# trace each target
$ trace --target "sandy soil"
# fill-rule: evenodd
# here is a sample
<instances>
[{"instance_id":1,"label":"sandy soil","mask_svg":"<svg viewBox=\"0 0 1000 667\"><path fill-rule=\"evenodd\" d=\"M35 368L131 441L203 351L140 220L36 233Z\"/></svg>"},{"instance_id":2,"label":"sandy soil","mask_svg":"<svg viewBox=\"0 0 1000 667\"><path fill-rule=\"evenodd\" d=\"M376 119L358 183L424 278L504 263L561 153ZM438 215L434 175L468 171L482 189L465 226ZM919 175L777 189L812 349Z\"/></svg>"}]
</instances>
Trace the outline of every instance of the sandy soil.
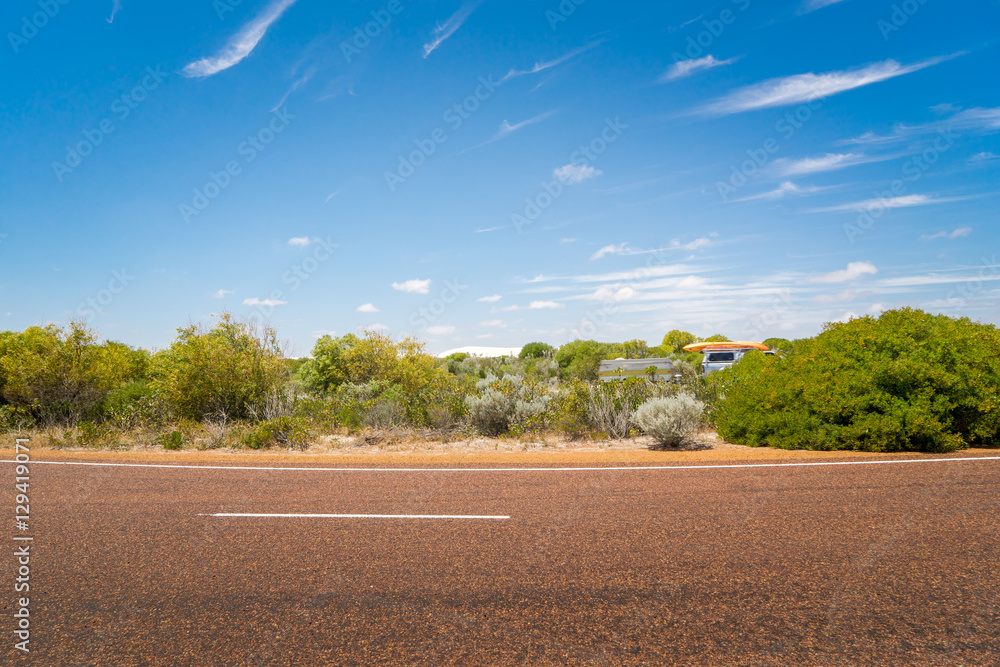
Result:
<instances>
[{"instance_id":1,"label":"sandy soil","mask_svg":"<svg viewBox=\"0 0 1000 667\"><path fill-rule=\"evenodd\" d=\"M510 438L461 438L449 441L404 434L385 435L373 434L357 436L325 435L305 450L293 449L252 450L227 448L168 451L158 447L135 447L128 449L100 449L73 447L55 448L31 445L31 457L36 460L113 460L153 463L232 463L253 465L265 463L404 466L409 465L512 465L581 464L604 465L643 464L680 464L706 461L739 462L860 458L894 458L927 456L918 454L850 452L825 452L748 447L723 441L713 430L704 429L687 444L677 449L658 449L651 438L643 436L621 440L569 440L557 436ZM972 449L958 455L995 455L998 450L978 450ZM9 461L14 453L10 447L0 447L0 457Z\"/></svg>"}]
</instances>

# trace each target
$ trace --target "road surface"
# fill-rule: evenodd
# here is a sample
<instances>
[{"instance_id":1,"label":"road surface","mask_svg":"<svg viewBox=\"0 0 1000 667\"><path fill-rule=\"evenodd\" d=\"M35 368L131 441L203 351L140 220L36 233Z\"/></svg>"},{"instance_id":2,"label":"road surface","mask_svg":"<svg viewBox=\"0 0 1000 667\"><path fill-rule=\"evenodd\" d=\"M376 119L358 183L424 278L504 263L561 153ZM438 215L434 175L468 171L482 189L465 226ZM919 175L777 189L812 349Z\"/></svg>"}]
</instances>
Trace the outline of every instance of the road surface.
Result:
<instances>
[{"instance_id":1,"label":"road surface","mask_svg":"<svg viewBox=\"0 0 1000 667\"><path fill-rule=\"evenodd\" d=\"M75 665L832 665L995 665L1000 663L1000 456L988 450L899 464L865 459L858 464L760 465L703 464L699 467L500 470L288 469L285 463L267 469L31 464L31 654L13 649L14 557L2 561L5 646L0 647L0 664ZM13 463L4 463L1 472L13 486ZM13 490L3 502L13 517Z\"/></svg>"}]
</instances>

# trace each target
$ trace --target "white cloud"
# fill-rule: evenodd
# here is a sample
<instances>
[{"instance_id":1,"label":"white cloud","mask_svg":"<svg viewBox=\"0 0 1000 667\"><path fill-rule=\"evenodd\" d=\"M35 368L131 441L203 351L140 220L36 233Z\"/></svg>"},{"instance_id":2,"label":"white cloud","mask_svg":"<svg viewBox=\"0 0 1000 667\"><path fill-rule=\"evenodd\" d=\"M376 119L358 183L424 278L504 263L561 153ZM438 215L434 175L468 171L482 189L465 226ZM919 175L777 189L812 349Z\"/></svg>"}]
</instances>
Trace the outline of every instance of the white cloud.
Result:
<instances>
[{"instance_id":1,"label":"white cloud","mask_svg":"<svg viewBox=\"0 0 1000 667\"><path fill-rule=\"evenodd\" d=\"M430 326L425 329L425 332L430 335L446 335L454 333L456 329L456 327L449 325L437 325L433 326Z\"/></svg>"},{"instance_id":2,"label":"white cloud","mask_svg":"<svg viewBox=\"0 0 1000 667\"><path fill-rule=\"evenodd\" d=\"M854 89L894 78L932 66L957 56L953 55L929 59L905 66L894 60L888 60L857 69L831 72L821 74L809 73L776 78L740 88L702 108L704 112L717 115L732 114L755 110L803 103L831 96Z\"/></svg>"},{"instance_id":3,"label":"white cloud","mask_svg":"<svg viewBox=\"0 0 1000 667\"><path fill-rule=\"evenodd\" d=\"M732 58L724 60L719 60L710 54L701 58L679 61L674 63L671 67L660 79L661 82L666 82L684 78L698 72L730 64L736 61L739 58Z\"/></svg>"},{"instance_id":4,"label":"white cloud","mask_svg":"<svg viewBox=\"0 0 1000 667\"><path fill-rule=\"evenodd\" d=\"M590 256L590 260L597 260L602 258L607 255L612 254L616 255L625 254L628 247L627 243L616 244L608 245L601 248Z\"/></svg>"},{"instance_id":5,"label":"white cloud","mask_svg":"<svg viewBox=\"0 0 1000 667\"><path fill-rule=\"evenodd\" d=\"M943 276L935 273L919 276L911 276L885 280L882 284L888 287L919 287L933 285L964 283L970 284L979 281L993 281L1000 280L1000 272L994 271L986 273L981 269L978 274L958 275ZM997 269L998 265L985 265L981 268Z\"/></svg>"},{"instance_id":6,"label":"white cloud","mask_svg":"<svg viewBox=\"0 0 1000 667\"><path fill-rule=\"evenodd\" d=\"M378 308L372 303L367 303L357 307L356 310L357 312L366 313L376 313L380 312Z\"/></svg>"},{"instance_id":7,"label":"white cloud","mask_svg":"<svg viewBox=\"0 0 1000 667\"><path fill-rule=\"evenodd\" d=\"M575 242L578 240L575 238L563 238L558 242L561 244L570 244Z\"/></svg>"},{"instance_id":8,"label":"white cloud","mask_svg":"<svg viewBox=\"0 0 1000 667\"><path fill-rule=\"evenodd\" d=\"M865 275L873 275L879 272L873 263L866 261L859 262L850 262L845 269L836 271L811 278L809 282L820 283L839 283L854 280Z\"/></svg>"},{"instance_id":9,"label":"white cloud","mask_svg":"<svg viewBox=\"0 0 1000 667\"><path fill-rule=\"evenodd\" d=\"M359 330L367 330L379 332L386 332L392 329L387 325L379 323L369 325L363 326L358 327Z\"/></svg>"},{"instance_id":10,"label":"white cloud","mask_svg":"<svg viewBox=\"0 0 1000 667\"><path fill-rule=\"evenodd\" d=\"M465 153L480 148L498 141L523 128L547 119L555 115L555 111L549 111L512 125L506 119L502 122L496 134L490 139L484 142L463 150L459 154ZM491 231L494 229L504 228L500 227L480 231Z\"/></svg>"},{"instance_id":11,"label":"white cloud","mask_svg":"<svg viewBox=\"0 0 1000 667\"><path fill-rule=\"evenodd\" d=\"M617 288L609 286L602 286L593 293L585 296L587 299L605 302L618 302L630 300L636 296L637 292L634 288L627 286Z\"/></svg>"},{"instance_id":12,"label":"white cloud","mask_svg":"<svg viewBox=\"0 0 1000 667\"><path fill-rule=\"evenodd\" d=\"M113 4L112 11L110 17L106 21L110 24L112 24L116 15L120 9L121 5L120 0L113 0Z\"/></svg>"},{"instance_id":13,"label":"white cloud","mask_svg":"<svg viewBox=\"0 0 1000 667\"><path fill-rule=\"evenodd\" d=\"M183 76L193 78L208 77L236 65L248 56L254 49L270 27L297 0L275 0L266 8L262 14L242 27L239 31L217 55L189 63L182 71Z\"/></svg>"},{"instance_id":14,"label":"white cloud","mask_svg":"<svg viewBox=\"0 0 1000 667\"><path fill-rule=\"evenodd\" d=\"M835 206L811 209L805 211L811 213L818 213L852 211L872 211L886 209L904 208L945 203L958 200L962 198L935 198L924 195L915 194L889 198L877 198Z\"/></svg>"},{"instance_id":15,"label":"white cloud","mask_svg":"<svg viewBox=\"0 0 1000 667\"><path fill-rule=\"evenodd\" d=\"M553 110L535 116L516 124L512 125L505 119L502 123L495 139L500 139L527 126L534 124L549 118L556 114Z\"/></svg>"},{"instance_id":16,"label":"white cloud","mask_svg":"<svg viewBox=\"0 0 1000 667\"><path fill-rule=\"evenodd\" d=\"M940 133L957 138L959 132L969 132L988 133L1000 130L1000 107L992 108L982 108L978 107L965 110L961 110L951 105L939 105L931 109L938 112L955 112L951 117L926 123L913 125L897 124L889 135L878 135L872 132L867 132L859 136L838 142L844 145L879 145L910 141L915 137Z\"/></svg>"},{"instance_id":17,"label":"white cloud","mask_svg":"<svg viewBox=\"0 0 1000 667\"><path fill-rule=\"evenodd\" d=\"M268 299L248 298L243 300L243 304L249 306L263 306L272 307L282 305L289 303L285 300Z\"/></svg>"},{"instance_id":18,"label":"white cloud","mask_svg":"<svg viewBox=\"0 0 1000 667\"><path fill-rule=\"evenodd\" d=\"M676 287L680 289L699 289L705 287L708 282L705 278L698 276L687 276L678 281Z\"/></svg>"},{"instance_id":19,"label":"white cloud","mask_svg":"<svg viewBox=\"0 0 1000 667\"><path fill-rule=\"evenodd\" d=\"M553 173L556 178L562 182L568 184L576 184L602 174L600 170L588 165L582 165L568 164L554 170Z\"/></svg>"},{"instance_id":20,"label":"white cloud","mask_svg":"<svg viewBox=\"0 0 1000 667\"><path fill-rule=\"evenodd\" d=\"M529 309L535 310L548 309L555 309L564 307L564 304L560 304L556 302L552 301L534 301L529 304Z\"/></svg>"},{"instance_id":21,"label":"white cloud","mask_svg":"<svg viewBox=\"0 0 1000 667\"><path fill-rule=\"evenodd\" d=\"M807 0L798 11L799 14L804 14L844 1L842 0Z\"/></svg>"},{"instance_id":22,"label":"white cloud","mask_svg":"<svg viewBox=\"0 0 1000 667\"><path fill-rule=\"evenodd\" d=\"M427 294L429 291L431 280L427 279L423 280L419 279L412 279L401 283L397 282L393 282L391 286L394 290L411 293Z\"/></svg>"},{"instance_id":23,"label":"white cloud","mask_svg":"<svg viewBox=\"0 0 1000 667\"><path fill-rule=\"evenodd\" d=\"M702 237L686 244L680 244L675 240L673 243L672 247L688 250L696 250L710 246L715 242L711 239L706 237Z\"/></svg>"},{"instance_id":24,"label":"white cloud","mask_svg":"<svg viewBox=\"0 0 1000 667\"><path fill-rule=\"evenodd\" d=\"M480 297L477 301L479 302L492 303L498 302L497 301L501 300L502 296L500 295L493 295L489 296Z\"/></svg>"},{"instance_id":25,"label":"white cloud","mask_svg":"<svg viewBox=\"0 0 1000 667\"><path fill-rule=\"evenodd\" d=\"M781 199L788 195L799 195L815 193L829 188L813 186L800 187L790 181L787 181L782 183L774 190L734 200L734 202L742 202L760 200L772 200Z\"/></svg>"},{"instance_id":26,"label":"white cloud","mask_svg":"<svg viewBox=\"0 0 1000 667\"><path fill-rule=\"evenodd\" d=\"M305 247L311 244L312 240L308 237L293 237L288 240L288 245L294 246Z\"/></svg>"},{"instance_id":27,"label":"white cloud","mask_svg":"<svg viewBox=\"0 0 1000 667\"><path fill-rule=\"evenodd\" d=\"M423 58L426 58L456 31L457 31L479 5L481 0L466 4L457 11L442 25L437 25L432 31L433 39L423 46L424 52Z\"/></svg>"},{"instance_id":28,"label":"white cloud","mask_svg":"<svg viewBox=\"0 0 1000 667\"><path fill-rule=\"evenodd\" d=\"M517 70L511 69L499 82L503 83L510 79L526 75L538 73L558 65L574 57L592 49L601 44L604 40L599 40L574 50L552 61L537 63L529 70Z\"/></svg>"},{"instance_id":29,"label":"white cloud","mask_svg":"<svg viewBox=\"0 0 1000 667\"><path fill-rule=\"evenodd\" d=\"M673 239L670 245L662 248L646 249L636 249L627 243L613 244L605 246L601 248L590 256L590 260L597 260L609 255L620 255L624 256L661 253L667 251L685 250L692 251L701 249L713 245L714 241L707 237L702 237L690 242L682 244L678 239Z\"/></svg>"},{"instance_id":30,"label":"white cloud","mask_svg":"<svg viewBox=\"0 0 1000 667\"><path fill-rule=\"evenodd\" d=\"M837 170L856 165L892 159L893 155L877 156L868 156L862 153L852 153L840 154L828 153L818 157L809 157L797 160L785 159L779 159L774 162L774 167L782 176L795 176L819 173Z\"/></svg>"},{"instance_id":31,"label":"white cloud","mask_svg":"<svg viewBox=\"0 0 1000 667\"><path fill-rule=\"evenodd\" d=\"M921 235L920 240L931 240L943 238L953 239L967 236L972 232L972 228L968 227L955 228L952 232L941 231L930 235Z\"/></svg>"},{"instance_id":32,"label":"white cloud","mask_svg":"<svg viewBox=\"0 0 1000 667\"><path fill-rule=\"evenodd\" d=\"M976 163L988 161L992 161L1000 158L1000 157L992 152L980 152L969 159L969 163Z\"/></svg>"},{"instance_id":33,"label":"white cloud","mask_svg":"<svg viewBox=\"0 0 1000 667\"><path fill-rule=\"evenodd\" d=\"M213 297L217 299L222 299L229 295L233 294L235 293L231 290L220 289L213 293Z\"/></svg>"},{"instance_id":34,"label":"white cloud","mask_svg":"<svg viewBox=\"0 0 1000 667\"><path fill-rule=\"evenodd\" d=\"M503 320L497 319L492 320L487 320L480 322L480 326L484 327L495 328L507 328L508 324Z\"/></svg>"}]
</instances>

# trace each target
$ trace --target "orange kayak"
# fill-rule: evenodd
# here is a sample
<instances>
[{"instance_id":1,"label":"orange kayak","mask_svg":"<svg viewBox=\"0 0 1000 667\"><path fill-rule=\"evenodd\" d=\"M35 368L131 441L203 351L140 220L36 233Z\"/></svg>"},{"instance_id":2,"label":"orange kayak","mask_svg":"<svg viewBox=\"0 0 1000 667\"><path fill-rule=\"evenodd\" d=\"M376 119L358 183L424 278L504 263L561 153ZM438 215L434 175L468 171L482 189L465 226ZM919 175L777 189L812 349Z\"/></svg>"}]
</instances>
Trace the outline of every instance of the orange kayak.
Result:
<instances>
[{"instance_id":1,"label":"orange kayak","mask_svg":"<svg viewBox=\"0 0 1000 667\"><path fill-rule=\"evenodd\" d=\"M717 350L736 349L753 348L767 352L770 348L762 343L745 341L734 341L732 342L700 342L687 345L683 349L690 352L703 352L708 349Z\"/></svg>"}]
</instances>

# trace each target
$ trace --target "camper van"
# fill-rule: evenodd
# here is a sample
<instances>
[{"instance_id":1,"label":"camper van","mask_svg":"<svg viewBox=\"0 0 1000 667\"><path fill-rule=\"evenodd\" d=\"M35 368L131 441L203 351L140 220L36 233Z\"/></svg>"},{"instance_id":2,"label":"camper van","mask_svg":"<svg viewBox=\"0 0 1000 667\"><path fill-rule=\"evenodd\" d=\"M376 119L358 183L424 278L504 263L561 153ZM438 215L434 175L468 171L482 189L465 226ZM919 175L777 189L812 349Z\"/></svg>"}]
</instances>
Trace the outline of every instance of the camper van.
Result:
<instances>
[{"instance_id":1,"label":"camper van","mask_svg":"<svg viewBox=\"0 0 1000 667\"><path fill-rule=\"evenodd\" d=\"M617 358L619 359L601 361L599 371L600 381L605 382L632 377L650 377L655 380L672 381L680 379L680 375L676 375L674 366L670 359L664 358L630 359Z\"/></svg>"}]
</instances>

